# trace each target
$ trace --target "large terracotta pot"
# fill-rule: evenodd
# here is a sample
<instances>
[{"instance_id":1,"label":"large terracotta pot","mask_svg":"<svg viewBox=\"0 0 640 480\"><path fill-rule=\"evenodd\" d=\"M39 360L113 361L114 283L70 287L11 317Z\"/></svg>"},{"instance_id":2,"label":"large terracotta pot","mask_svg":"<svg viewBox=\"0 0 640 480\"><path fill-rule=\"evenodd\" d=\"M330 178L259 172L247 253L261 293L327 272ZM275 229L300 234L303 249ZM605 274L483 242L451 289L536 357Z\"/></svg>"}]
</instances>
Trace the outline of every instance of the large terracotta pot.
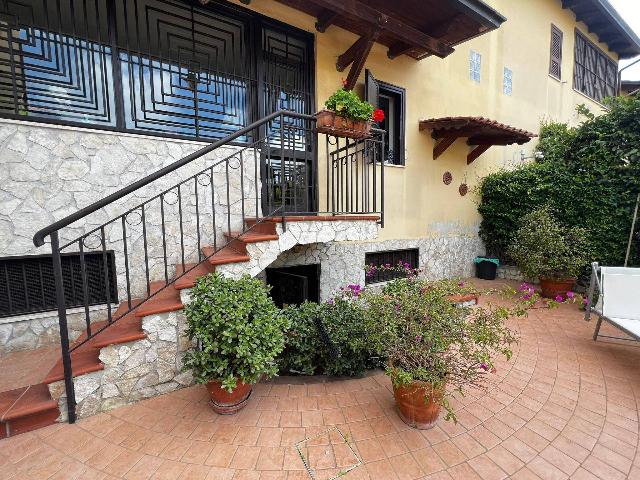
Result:
<instances>
[{"instance_id":1,"label":"large terracotta pot","mask_svg":"<svg viewBox=\"0 0 640 480\"><path fill-rule=\"evenodd\" d=\"M364 138L369 136L371 128L371 121L357 121L337 115L334 111L323 110L316 114L316 127L318 132L336 136L358 139Z\"/></svg>"},{"instance_id":2,"label":"large terracotta pot","mask_svg":"<svg viewBox=\"0 0 640 480\"><path fill-rule=\"evenodd\" d=\"M432 386L423 382L414 382L408 386L394 387L394 395L401 419L407 424L418 429L429 429L435 426L441 409L441 402L443 395L443 390L438 390L434 391Z\"/></svg>"},{"instance_id":3,"label":"large terracotta pot","mask_svg":"<svg viewBox=\"0 0 640 480\"><path fill-rule=\"evenodd\" d=\"M552 279L540 278L541 288L542 292L542 296L546 298L554 298L560 295L565 297L567 292L571 291L577 279L575 278L562 279L558 280L556 279Z\"/></svg>"},{"instance_id":4,"label":"large terracotta pot","mask_svg":"<svg viewBox=\"0 0 640 480\"><path fill-rule=\"evenodd\" d=\"M252 384L245 384L238 380L236 388L230 393L225 389L223 389L220 381L211 381L207 383L206 387L209 393L213 410L218 413L225 415L234 414L246 406L252 390Z\"/></svg>"}]
</instances>

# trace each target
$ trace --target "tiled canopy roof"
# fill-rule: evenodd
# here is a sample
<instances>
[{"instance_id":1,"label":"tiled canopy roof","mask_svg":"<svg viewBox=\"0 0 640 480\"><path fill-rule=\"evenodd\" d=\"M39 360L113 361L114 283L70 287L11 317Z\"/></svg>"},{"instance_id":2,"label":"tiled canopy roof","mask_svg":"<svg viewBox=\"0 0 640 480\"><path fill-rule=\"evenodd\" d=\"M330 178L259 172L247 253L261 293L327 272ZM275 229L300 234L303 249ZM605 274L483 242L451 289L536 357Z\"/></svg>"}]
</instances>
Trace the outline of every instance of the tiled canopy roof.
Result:
<instances>
[{"instance_id":1,"label":"tiled canopy roof","mask_svg":"<svg viewBox=\"0 0 640 480\"><path fill-rule=\"evenodd\" d=\"M432 137L441 141L434 147L434 159L438 158L457 138L467 138L467 145L477 146L469 154L467 158L469 164L492 145L525 144L537 135L526 130L514 127L483 117L458 116L456 117L445 117L423 120L419 122L420 130L432 130Z\"/></svg>"}]
</instances>

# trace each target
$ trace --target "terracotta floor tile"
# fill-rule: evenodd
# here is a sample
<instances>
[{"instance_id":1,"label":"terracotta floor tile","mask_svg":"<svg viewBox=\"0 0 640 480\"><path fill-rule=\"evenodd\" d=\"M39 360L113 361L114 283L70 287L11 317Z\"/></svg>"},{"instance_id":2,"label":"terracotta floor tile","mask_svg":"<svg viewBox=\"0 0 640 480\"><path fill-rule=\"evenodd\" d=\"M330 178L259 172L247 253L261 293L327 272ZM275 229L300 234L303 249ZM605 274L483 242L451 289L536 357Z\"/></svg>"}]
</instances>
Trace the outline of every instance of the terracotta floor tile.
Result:
<instances>
[{"instance_id":1,"label":"terracotta floor tile","mask_svg":"<svg viewBox=\"0 0 640 480\"><path fill-rule=\"evenodd\" d=\"M525 465L519 458L501 445L497 445L497 446L488 451L486 455L497 465L509 475L513 475Z\"/></svg>"},{"instance_id":2,"label":"terracotta floor tile","mask_svg":"<svg viewBox=\"0 0 640 480\"><path fill-rule=\"evenodd\" d=\"M507 477L507 474L485 454L475 457L467 462L483 480L501 480Z\"/></svg>"},{"instance_id":3,"label":"terracotta floor tile","mask_svg":"<svg viewBox=\"0 0 640 480\"><path fill-rule=\"evenodd\" d=\"M234 469L253 469L255 466L259 456L262 447L247 446L243 446L237 450L233 457L229 466Z\"/></svg>"},{"instance_id":4,"label":"terracotta floor tile","mask_svg":"<svg viewBox=\"0 0 640 480\"><path fill-rule=\"evenodd\" d=\"M428 447L411 452L413 456L423 471L427 475L444 470L447 466L433 448Z\"/></svg>"},{"instance_id":5,"label":"terracotta floor tile","mask_svg":"<svg viewBox=\"0 0 640 480\"><path fill-rule=\"evenodd\" d=\"M262 447L255 468L260 471L265 470L275 470L279 471L283 469L284 455L285 451L284 447Z\"/></svg>"},{"instance_id":6,"label":"terracotta floor tile","mask_svg":"<svg viewBox=\"0 0 640 480\"><path fill-rule=\"evenodd\" d=\"M386 458L386 456L383 445L376 439L369 439L356 442L356 448L359 454L361 459L366 463L381 460Z\"/></svg>"},{"instance_id":7,"label":"terracotta floor tile","mask_svg":"<svg viewBox=\"0 0 640 480\"><path fill-rule=\"evenodd\" d=\"M407 453L405 454L393 457L388 460L393 468L399 480L411 480L419 478L425 474L412 455Z\"/></svg>"}]
</instances>

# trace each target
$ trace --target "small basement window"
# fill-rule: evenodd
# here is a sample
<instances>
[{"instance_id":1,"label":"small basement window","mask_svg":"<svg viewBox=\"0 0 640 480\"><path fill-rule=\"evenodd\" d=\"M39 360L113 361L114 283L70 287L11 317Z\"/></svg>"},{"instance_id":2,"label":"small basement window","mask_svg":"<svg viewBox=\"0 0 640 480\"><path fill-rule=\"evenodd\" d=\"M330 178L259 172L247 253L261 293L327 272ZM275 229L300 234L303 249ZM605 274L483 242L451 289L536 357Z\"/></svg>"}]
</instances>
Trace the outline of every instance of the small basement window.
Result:
<instances>
[{"instance_id":1,"label":"small basement window","mask_svg":"<svg viewBox=\"0 0 640 480\"><path fill-rule=\"evenodd\" d=\"M272 288L270 293L272 298L277 306L281 308L285 305L299 305L306 301L315 302L319 302L320 292L320 265L316 264L310 265L303 265L279 268L266 268L266 281Z\"/></svg>"},{"instance_id":2,"label":"small basement window","mask_svg":"<svg viewBox=\"0 0 640 480\"><path fill-rule=\"evenodd\" d=\"M374 252L366 253L365 258L365 264L368 266L372 265L377 266L386 265L397 266L400 262L409 264L412 269L417 269L419 264L419 249L412 249ZM404 272L396 271L377 271L372 275L367 275L365 284L373 284L388 281L396 278L400 278L405 276Z\"/></svg>"},{"instance_id":3,"label":"small basement window","mask_svg":"<svg viewBox=\"0 0 640 480\"><path fill-rule=\"evenodd\" d=\"M57 307L52 255L39 255L37 256L9 257L0 258L0 317L4 317L55 310ZM62 254L61 260L67 308L84 306L84 295L80 253ZM107 303L107 292L105 286L105 264L102 252L84 253L87 284L88 305L98 305ZM106 267L108 272L110 300L113 304L118 302L114 251L108 251L106 255Z\"/></svg>"}]
</instances>

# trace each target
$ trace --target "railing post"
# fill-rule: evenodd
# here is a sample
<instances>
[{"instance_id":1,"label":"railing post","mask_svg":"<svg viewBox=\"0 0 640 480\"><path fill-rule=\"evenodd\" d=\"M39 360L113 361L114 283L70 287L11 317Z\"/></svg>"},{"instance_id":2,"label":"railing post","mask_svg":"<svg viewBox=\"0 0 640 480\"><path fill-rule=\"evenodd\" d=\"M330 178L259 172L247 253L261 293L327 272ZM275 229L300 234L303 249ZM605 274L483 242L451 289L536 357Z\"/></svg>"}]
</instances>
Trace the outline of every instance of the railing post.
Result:
<instances>
[{"instance_id":1,"label":"railing post","mask_svg":"<svg viewBox=\"0 0 640 480\"><path fill-rule=\"evenodd\" d=\"M285 163L284 132L284 114L281 113L280 116L280 144L281 153L280 157L281 169L281 197L282 201L281 210L282 208L281 215L282 225L283 231L286 231L286 187L286 181L285 176L286 172Z\"/></svg>"},{"instance_id":2,"label":"railing post","mask_svg":"<svg viewBox=\"0 0 640 480\"><path fill-rule=\"evenodd\" d=\"M384 216L385 214L385 205L384 207L385 199L385 181L384 177L385 159L383 154L381 164L381 205L380 220L380 224L381 228L384 228L384 224L385 220ZM385 135L383 132L382 136L383 140L382 147L382 152L384 152L385 142Z\"/></svg>"},{"instance_id":3,"label":"railing post","mask_svg":"<svg viewBox=\"0 0 640 480\"><path fill-rule=\"evenodd\" d=\"M67 403L68 419L69 423L75 423L76 418L75 405L76 407L73 379L71 360L71 355L69 349L69 341L67 323L64 284L59 246L59 241L58 232L55 231L50 234L53 265L53 270L56 292L56 298L59 321L60 336L64 376L65 388L67 399Z\"/></svg>"}]
</instances>

